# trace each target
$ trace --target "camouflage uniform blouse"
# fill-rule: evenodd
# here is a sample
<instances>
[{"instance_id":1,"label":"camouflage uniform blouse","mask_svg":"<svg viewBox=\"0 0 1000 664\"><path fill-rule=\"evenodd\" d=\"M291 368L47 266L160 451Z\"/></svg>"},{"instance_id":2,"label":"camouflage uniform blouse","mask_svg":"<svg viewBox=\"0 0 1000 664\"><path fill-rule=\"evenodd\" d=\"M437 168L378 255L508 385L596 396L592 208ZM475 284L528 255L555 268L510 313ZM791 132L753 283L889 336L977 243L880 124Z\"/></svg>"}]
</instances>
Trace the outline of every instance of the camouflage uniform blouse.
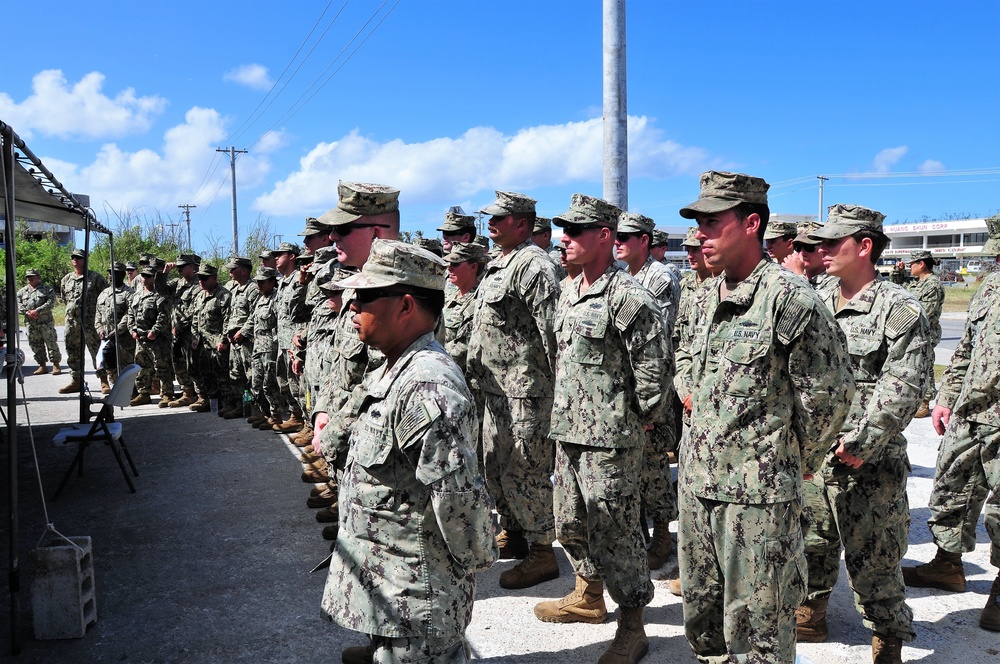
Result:
<instances>
[{"instance_id":1,"label":"camouflage uniform blouse","mask_svg":"<svg viewBox=\"0 0 1000 664\"><path fill-rule=\"evenodd\" d=\"M241 285L234 280L228 283L231 296L229 308L225 329L227 333L233 333L244 330L255 307L259 294L255 281L250 280L245 284Z\"/></svg>"},{"instance_id":2,"label":"camouflage uniform blouse","mask_svg":"<svg viewBox=\"0 0 1000 664\"><path fill-rule=\"evenodd\" d=\"M548 397L552 394L556 346L553 327L555 307L559 297L559 285L552 262L542 249L533 244L529 239L504 256L499 256L487 265L484 277L477 291L477 300L469 346L468 365L470 377L485 393L505 395L509 398Z\"/></svg>"},{"instance_id":3,"label":"camouflage uniform blouse","mask_svg":"<svg viewBox=\"0 0 1000 664\"><path fill-rule=\"evenodd\" d=\"M664 330L666 337L671 337L677 315L680 296L680 285L674 274L666 266L649 256L644 264L633 277L649 291L660 306L665 321Z\"/></svg>"},{"instance_id":4,"label":"camouflage uniform blouse","mask_svg":"<svg viewBox=\"0 0 1000 664\"><path fill-rule=\"evenodd\" d=\"M132 341L128 328L127 320L129 307L129 303L134 295L133 289L125 284L117 287L105 289L98 298L95 326L97 332L107 338L114 336ZM117 329L115 326L117 320Z\"/></svg>"},{"instance_id":5,"label":"camouflage uniform blouse","mask_svg":"<svg viewBox=\"0 0 1000 664\"><path fill-rule=\"evenodd\" d=\"M456 288L451 298L447 299L444 308L443 315L446 332L446 350L459 366L463 373L467 373L467 360L476 302L476 287L462 296Z\"/></svg>"},{"instance_id":6,"label":"camouflage uniform blouse","mask_svg":"<svg viewBox=\"0 0 1000 664\"><path fill-rule=\"evenodd\" d=\"M945 296L945 292L939 278L933 273L924 278L915 280L907 284L907 288L916 298L920 302L929 321L932 348L936 347L940 341L942 333L940 321Z\"/></svg>"},{"instance_id":7,"label":"camouflage uniform blouse","mask_svg":"<svg viewBox=\"0 0 1000 664\"><path fill-rule=\"evenodd\" d=\"M995 427L1000 423L1000 273L995 272L988 276L971 301L964 333L955 350L950 364L942 379L942 384L937 397L937 404L952 410L954 414L967 420Z\"/></svg>"},{"instance_id":8,"label":"camouflage uniform blouse","mask_svg":"<svg viewBox=\"0 0 1000 664\"><path fill-rule=\"evenodd\" d=\"M83 275L78 276L75 272L70 272L62 278L60 286L61 293L66 305L66 322L68 326L81 324L81 315L83 292ZM108 284L105 278L91 269L87 275L87 290L89 304L86 311L86 322L93 326L96 314L96 301L100 292L107 288Z\"/></svg>"},{"instance_id":9,"label":"camouflage uniform blouse","mask_svg":"<svg viewBox=\"0 0 1000 664\"><path fill-rule=\"evenodd\" d=\"M624 271L613 265L582 294L578 293L583 276L576 277L562 294L557 311L556 330L558 353L550 435L554 440L600 448L631 448L644 446L643 425L662 421L667 405L663 388L673 371L673 359L670 346L664 333L660 309L647 290Z\"/></svg>"},{"instance_id":10,"label":"camouflage uniform blouse","mask_svg":"<svg viewBox=\"0 0 1000 664\"><path fill-rule=\"evenodd\" d=\"M52 310L57 297L54 289L47 284L39 283L38 288L33 288L29 285L22 287L17 293L17 300L19 312L24 315L28 325L43 324L53 324L53 317ZM35 309L38 313L38 318L34 320L27 318L27 313Z\"/></svg>"},{"instance_id":11,"label":"camouflage uniform blouse","mask_svg":"<svg viewBox=\"0 0 1000 664\"><path fill-rule=\"evenodd\" d=\"M799 500L803 473L816 471L839 433L853 393L853 380L843 332L807 282L765 258L720 302L719 289L725 275L707 280L695 296L692 338L677 349L678 385L689 385L693 399L689 443L680 447L680 481L695 495L727 503L762 504Z\"/></svg>"},{"instance_id":12,"label":"camouflage uniform blouse","mask_svg":"<svg viewBox=\"0 0 1000 664\"><path fill-rule=\"evenodd\" d=\"M263 355L273 358L277 352L276 325L277 327L276 290L269 296L265 296L259 293L252 312L243 330L243 336L252 337L253 341L252 352L254 356Z\"/></svg>"},{"instance_id":13,"label":"camouflage uniform blouse","mask_svg":"<svg viewBox=\"0 0 1000 664\"><path fill-rule=\"evenodd\" d=\"M299 271L296 270L286 277L279 277L277 292L278 336L278 348L280 353L292 348L292 337L310 317L306 305L307 287L299 282Z\"/></svg>"},{"instance_id":14,"label":"camouflage uniform blouse","mask_svg":"<svg viewBox=\"0 0 1000 664\"><path fill-rule=\"evenodd\" d=\"M473 399L456 364L430 334L422 335L407 349L391 369L367 376L359 418L352 430L350 448L340 494L341 526L321 605L324 616L347 629L388 637L450 637L462 634L471 620L475 591L475 571L488 568L498 557L491 516L493 502L478 471L475 448L478 425Z\"/></svg>"},{"instance_id":15,"label":"camouflage uniform blouse","mask_svg":"<svg viewBox=\"0 0 1000 664\"><path fill-rule=\"evenodd\" d=\"M201 289L194 302L194 315L193 332L194 338L202 340L202 347L207 346L214 352L223 341L226 333L226 321L230 307L231 295L228 289L220 285L211 292Z\"/></svg>"},{"instance_id":16,"label":"camouflage uniform blouse","mask_svg":"<svg viewBox=\"0 0 1000 664\"><path fill-rule=\"evenodd\" d=\"M158 339L170 335L169 322L164 298L156 292L147 290L142 287L131 296L127 320L127 327L130 334L135 332L140 340L147 340L148 332L153 332Z\"/></svg>"}]
</instances>

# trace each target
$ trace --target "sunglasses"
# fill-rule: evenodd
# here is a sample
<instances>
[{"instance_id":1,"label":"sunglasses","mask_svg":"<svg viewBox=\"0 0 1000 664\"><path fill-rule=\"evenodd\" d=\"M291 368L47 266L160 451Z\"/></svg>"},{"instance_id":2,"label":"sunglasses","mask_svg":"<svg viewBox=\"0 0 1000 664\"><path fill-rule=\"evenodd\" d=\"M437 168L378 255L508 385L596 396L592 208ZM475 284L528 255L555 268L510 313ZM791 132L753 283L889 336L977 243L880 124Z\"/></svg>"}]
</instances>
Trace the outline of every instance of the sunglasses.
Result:
<instances>
[{"instance_id":1,"label":"sunglasses","mask_svg":"<svg viewBox=\"0 0 1000 664\"><path fill-rule=\"evenodd\" d=\"M812 253L816 250L818 245L805 244L799 243L793 243L793 249L797 252L808 253Z\"/></svg>"},{"instance_id":2,"label":"sunglasses","mask_svg":"<svg viewBox=\"0 0 1000 664\"><path fill-rule=\"evenodd\" d=\"M604 226L593 224L585 224L581 225L569 224L564 227L564 234L572 238L580 235L585 231L595 229L604 228Z\"/></svg>"},{"instance_id":3,"label":"sunglasses","mask_svg":"<svg viewBox=\"0 0 1000 664\"><path fill-rule=\"evenodd\" d=\"M616 241L620 243L625 243L631 240L640 236L640 233L628 232L622 232L616 234Z\"/></svg>"},{"instance_id":4,"label":"sunglasses","mask_svg":"<svg viewBox=\"0 0 1000 664\"><path fill-rule=\"evenodd\" d=\"M401 297L407 294L407 293L382 289L359 289L355 291L355 300L361 304L369 304L379 299L390 297Z\"/></svg>"},{"instance_id":5,"label":"sunglasses","mask_svg":"<svg viewBox=\"0 0 1000 664\"><path fill-rule=\"evenodd\" d=\"M355 224L350 224L339 226L335 226L332 232L341 237L346 237L354 230L360 228L380 227L387 228L390 226L383 224Z\"/></svg>"}]
</instances>

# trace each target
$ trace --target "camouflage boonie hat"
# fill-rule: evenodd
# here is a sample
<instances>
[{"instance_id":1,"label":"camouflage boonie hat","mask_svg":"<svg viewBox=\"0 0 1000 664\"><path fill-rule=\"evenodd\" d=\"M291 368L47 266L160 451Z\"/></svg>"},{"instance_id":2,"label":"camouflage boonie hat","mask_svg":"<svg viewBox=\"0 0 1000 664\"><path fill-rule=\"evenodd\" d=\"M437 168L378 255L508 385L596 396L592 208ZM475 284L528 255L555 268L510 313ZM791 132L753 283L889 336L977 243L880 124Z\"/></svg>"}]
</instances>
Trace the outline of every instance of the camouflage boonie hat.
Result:
<instances>
[{"instance_id":1,"label":"camouflage boonie hat","mask_svg":"<svg viewBox=\"0 0 1000 664\"><path fill-rule=\"evenodd\" d=\"M682 247L697 248L701 247L701 241L697 237L698 227L694 226L687 229L685 238L681 244Z\"/></svg>"},{"instance_id":2,"label":"camouflage boonie hat","mask_svg":"<svg viewBox=\"0 0 1000 664\"><path fill-rule=\"evenodd\" d=\"M109 269L108 272L120 273L124 274L126 272L126 268L125 264L119 261L115 261Z\"/></svg>"},{"instance_id":3,"label":"camouflage boonie hat","mask_svg":"<svg viewBox=\"0 0 1000 664\"><path fill-rule=\"evenodd\" d=\"M175 267L182 267L186 265L196 265L200 264L201 260L200 256L193 254L184 254L180 254L175 262Z\"/></svg>"},{"instance_id":4,"label":"camouflage boonie hat","mask_svg":"<svg viewBox=\"0 0 1000 664\"><path fill-rule=\"evenodd\" d=\"M29 269L25 271L25 277L38 276L40 276L40 273L35 269Z\"/></svg>"},{"instance_id":5,"label":"camouflage boonie hat","mask_svg":"<svg viewBox=\"0 0 1000 664\"><path fill-rule=\"evenodd\" d=\"M650 245L651 249L653 247L667 246L668 244L669 236L665 231L654 229L652 235L652 240Z\"/></svg>"},{"instance_id":6,"label":"camouflage boonie hat","mask_svg":"<svg viewBox=\"0 0 1000 664\"><path fill-rule=\"evenodd\" d=\"M981 250L982 254L994 256L1000 254L1000 214L985 220L989 237L988 241L984 244Z\"/></svg>"},{"instance_id":7,"label":"camouflage boonie hat","mask_svg":"<svg viewBox=\"0 0 1000 664\"><path fill-rule=\"evenodd\" d=\"M768 224L763 237L764 240L776 239L787 236L793 236L797 235L797 226L795 222L787 221L779 221L771 220Z\"/></svg>"},{"instance_id":8,"label":"camouflage boonie hat","mask_svg":"<svg viewBox=\"0 0 1000 664\"><path fill-rule=\"evenodd\" d=\"M71 258L76 258L81 259L85 258L85 253L83 250L79 249L74 249L71 253Z\"/></svg>"},{"instance_id":9,"label":"camouflage boonie hat","mask_svg":"<svg viewBox=\"0 0 1000 664\"><path fill-rule=\"evenodd\" d=\"M346 225L366 216L379 215L399 210L398 202L399 190L390 186L378 184L345 182L341 181L338 185L338 202L336 206L321 216L317 221L328 226Z\"/></svg>"},{"instance_id":10,"label":"camouflage boonie hat","mask_svg":"<svg viewBox=\"0 0 1000 664\"><path fill-rule=\"evenodd\" d=\"M252 262L249 258L238 256L230 258L228 262L224 265L225 269L230 270L241 268L252 269Z\"/></svg>"},{"instance_id":11,"label":"camouflage boonie hat","mask_svg":"<svg viewBox=\"0 0 1000 664\"><path fill-rule=\"evenodd\" d=\"M356 273L339 266L333 272L330 279L319 285L318 288L329 295L345 291L343 286L338 282L344 281Z\"/></svg>"},{"instance_id":12,"label":"camouflage boonie hat","mask_svg":"<svg viewBox=\"0 0 1000 664\"><path fill-rule=\"evenodd\" d=\"M464 232L469 229L475 230L475 217L471 215L460 214L449 210L445 215L445 220L441 227L438 227L436 230L443 233L457 233Z\"/></svg>"},{"instance_id":13,"label":"camouflage boonie hat","mask_svg":"<svg viewBox=\"0 0 1000 664\"><path fill-rule=\"evenodd\" d=\"M258 268L257 272L253 277L255 281L259 282L272 279L277 280L278 274L275 268L262 266Z\"/></svg>"},{"instance_id":14,"label":"camouflage boonie hat","mask_svg":"<svg viewBox=\"0 0 1000 664\"><path fill-rule=\"evenodd\" d=\"M489 206L480 211L483 214L493 216L506 216L521 213L534 213L537 201L534 199L523 194L512 192L507 192L495 190L496 200Z\"/></svg>"},{"instance_id":15,"label":"camouflage boonie hat","mask_svg":"<svg viewBox=\"0 0 1000 664\"><path fill-rule=\"evenodd\" d=\"M288 242L282 242L277 249L272 252L275 256L278 254L289 253L293 254L297 256L302 253L301 248L296 244Z\"/></svg>"},{"instance_id":16,"label":"camouflage boonie hat","mask_svg":"<svg viewBox=\"0 0 1000 664\"><path fill-rule=\"evenodd\" d=\"M909 264L912 264L916 262L927 260L931 261L934 266L940 264L940 260L934 257L930 251L926 250L917 250L915 251L911 251L908 261L905 261Z\"/></svg>"},{"instance_id":17,"label":"camouflage boonie hat","mask_svg":"<svg viewBox=\"0 0 1000 664\"><path fill-rule=\"evenodd\" d=\"M612 204L602 199L578 193L572 195L570 207L568 211L557 216L553 217L553 223L560 227L565 227L569 225L598 225L616 230L621 210Z\"/></svg>"},{"instance_id":18,"label":"camouflage boonie hat","mask_svg":"<svg viewBox=\"0 0 1000 664\"><path fill-rule=\"evenodd\" d=\"M820 243L820 240L811 238L810 234L823 227L822 224L812 221L800 222L796 227L797 234L793 242L803 244L816 245Z\"/></svg>"},{"instance_id":19,"label":"camouflage boonie hat","mask_svg":"<svg viewBox=\"0 0 1000 664\"><path fill-rule=\"evenodd\" d=\"M200 277L209 277L218 275L218 268L215 266L208 263L201 264L196 274Z\"/></svg>"},{"instance_id":20,"label":"camouflage boonie hat","mask_svg":"<svg viewBox=\"0 0 1000 664\"><path fill-rule=\"evenodd\" d=\"M636 213L622 212L619 218L618 223L617 232L622 233L645 233L651 236L655 226L654 220L644 215Z\"/></svg>"},{"instance_id":21,"label":"camouflage boonie hat","mask_svg":"<svg viewBox=\"0 0 1000 664\"><path fill-rule=\"evenodd\" d=\"M312 235L323 234L328 234L330 231L330 227L313 217L306 217L306 225L304 230L298 233L298 235L307 237Z\"/></svg>"},{"instance_id":22,"label":"camouflage boonie hat","mask_svg":"<svg viewBox=\"0 0 1000 664\"><path fill-rule=\"evenodd\" d=\"M346 279L336 282L343 288L365 289L393 286L406 286L443 291L445 284L446 265L444 260L424 249L405 242L394 240L384 240L376 238L372 244L370 256L361 271Z\"/></svg>"},{"instance_id":23,"label":"camouflage boonie hat","mask_svg":"<svg viewBox=\"0 0 1000 664\"><path fill-rule=\"evenodd\" d=\"M452 243L450 252L444 256L444 260L450 264L457 264L469 261L474 261L484 263L488 260L485 249L480 244L474 243L457 243Z\"/></svg>"},{"instance_id":24,"label":"camouflage boonie hat","mask_svg":"<svg viewBox=\"0 0 1000 664\"><path fill-rule=\"evenodd\" d=\"M883 222L885 215L877 211L857 205L836 204L828 207L827 221L824 226L809 234L811 238L822 240L827 239L839 239L847 237L859 231L866 230L883 233Z\"/></svg>"},{"instance_id":25,"label":"camouflage boonie hat","mask_svg":"<svg viewBox=\"0 0 1000 664\"><path fill-rule=\"evenodd\" d=\"M762 178L736 173L709 171L700 175L700 191L698 200L686 207L680 209L680 216L692 220L699 214L710 214L726 211L744 202L749 203L767 205L767 192L770 185Z\"/></svg>"},{"instance_id":26,"label":"camouflage boonie hat","mask_svg":"<svg viewBox=\"0 0 1000 664\"><path fill-rule=\"evenodd\" d=\"M552 221L551 218L537 216L533 227L532 234L542 233L551 231L551 225Z\"/></svg>"},{"instance_id":27,"label":"camouflage boonie hat","mask_svg":"<svg viewBox=\"0 0 1000 664\"><path fill-rule=\"evenodd\" d=\"M127 271L131 271L138 270L138 265L135 263L130 261L125 264L125 270Z\"/></svg>"}]
</instances>

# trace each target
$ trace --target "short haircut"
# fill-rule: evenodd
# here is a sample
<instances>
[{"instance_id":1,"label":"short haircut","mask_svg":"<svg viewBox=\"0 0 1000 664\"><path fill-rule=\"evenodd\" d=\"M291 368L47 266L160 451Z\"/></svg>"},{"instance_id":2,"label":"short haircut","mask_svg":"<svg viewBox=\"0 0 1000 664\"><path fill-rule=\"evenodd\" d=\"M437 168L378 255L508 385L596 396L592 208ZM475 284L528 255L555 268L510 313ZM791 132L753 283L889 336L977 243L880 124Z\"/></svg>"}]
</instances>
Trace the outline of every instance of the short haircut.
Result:
<instances>
[{"instance_id":1,"label":"short haircut","mask_svg":"<svg viewBox=\"0 0 1000 664\"><path fill-rule=\"evenodd\" d=\"M851 236L857 243L866 238L870 239L872 243L872 251L870 257L871 262L875 265L881 256L889 241L888 237L882 232L866 229L855 232Z\"/></svg>"},{"instance_id":2,"label":"short haircut","mask_svg":"<svg viewBox=\"0 0 1000 664\"><path fill-rule=\"evenodd\" d=\"M768 204L759 204L744 202L740 202L733 210L740 222L744 221L752 214L757 213L761 221L757 232L758 240L763 243L763 237L765 233L770 214Z\"/></svg>"},{"instance_id":3,"label":"short haircut","mask_svg":"<svg viewBox=\"0 0 1000 664\"><path fill-rule=\"evenodd\" d=\"M411 286L399 288L399 292L406 293L412 295L419 307L432 316L436 321L442 314L445 302L445 295L443 290L422 288Z\"/></svg>"}]
</instances>

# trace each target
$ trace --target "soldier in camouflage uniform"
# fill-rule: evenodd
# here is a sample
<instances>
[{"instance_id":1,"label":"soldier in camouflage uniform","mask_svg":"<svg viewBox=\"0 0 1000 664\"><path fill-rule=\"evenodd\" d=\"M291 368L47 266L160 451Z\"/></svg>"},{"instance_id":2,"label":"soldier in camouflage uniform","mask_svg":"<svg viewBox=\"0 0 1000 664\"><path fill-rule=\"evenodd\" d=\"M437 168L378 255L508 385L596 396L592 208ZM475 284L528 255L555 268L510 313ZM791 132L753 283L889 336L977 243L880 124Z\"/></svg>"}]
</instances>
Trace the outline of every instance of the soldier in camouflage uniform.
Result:
<instances>
[{"instance_id":1,"label":"soldier in camouflage uniform","mask_svg":"<svg viewBox=\"0 0 1000 664\"><path fill-rule=\"evenodd\" d=\"M258 297L255 303L254 309L241 333L242 337L252 340L252 382L251 393L257 406L263 417L251 422L256 428L270 430L273 425L278 423L283 402L277 384L275 368L277 349L277 318L276 295L278 274L274 268L261 266L254 278L258 291Z\"/></svg>"},{"instance_id":2,"label":"soldier in camouflage uniform","mask_svg":"<svg viewBox=\"0 0 1000 664\"><path fill-rule=\"evenodd\" d=\"M434 340L433 332L443 304L444 262L428 252L401 242L376 240L362 272L340 283L355 294L351 306L361 340L384 353L385 365L368 378L352 433L342 489L344 500L343 530L334 550L322 602L323 615L341 626L370 635L371 645L344 650L343 662L467 662L469 655L463 636L472 616L475 593L475 572L488 568L497 558L491 515L492 504L475 460L476 416L472 397L456 364Z\"/></svg>"},{"instance_id":3,"label":"soldier in camouflage uniform","mask_svg":"<svg viewBox=\"0 0 1000 664\"><path fill-rule=\"evenodd\" d=\"M725 270L722 276L708 280L695 296L692 340L676 349L676 387L690 413L690 435L679 451L679 562L686 636L700 661L793 662L795 655L795 611L805 597L805 561L800 520L803 475L816 471L841 428L854 389L844 335L814 291L805 282L764 256L761 241L769 216L766 181L748 175L710 171L701 175L700 199L679 211L682 217L697 220L702 251L708 266Z\"/></svg>"},{"instance_id":4,"label":"soldier in camouflage uniform","mask_svg":"<svg viewBox=\"0 0 1000 664\"><path fill-rule=\"evenodd\" d=\"M173 338L171 352L171 360L174 374L182 392L180 397L168 403L169 408L177 408L192 405L197 399L192 372L197 371L193 364L195 357L192 332L194 309L194 301L200 290L196 273L201 260L197 254L180 254L176 262L165 266L168 273L175 266L178 271L178 277L167 282L163 294L171 308L171 325Z\"/></svg>"},{"instance_id":5,"label":"soldier in camouflage uniform","mask_svg":"<svg viewBox=\"0 0 1000 664\"><path fill-rule=\"evenodd\" d=\"M49 285L42 283L38 270L30 269L25 272L27 284L17 292L17 302L19 311L26 319L28 342L38 366L33 375L40 375L48 373L47 361L51 360L53 366L52 371L53 375L61 374L60 364L62 356L58 343L52 310L56 300L55 290Z\"/></svg>"},{"instance_id":6,"label":"soldier in camouflage uniform","mask_svg":"<svg viewBox=\"0 0 1000 664\"><path fill-rule=\"evenodd\" d=\"M255 306L258 295L257 285L250 280L252 264L249 258L237 256L230 259L225 267L229 272L231 279L227 285L231 294L230 305L225 327L230 349L229 360L229 378L233 394L237 396L236 401L221 414L226 419L234 419L243 417L242 395L249 390L252 382L252 337L248 338L242 333Z\"/></svg>"},{"instance_id":7,"label":"soldier in camouflage uniform","mask_svg":"<svg viewBox=\"0 0 1000 664\"><path fill-rule=\"evenodd\" d=\"M643 453L641 485L641 499L647 516L653 520L654 527L647 554L649 569L657 569L663 566L673 549L673 544L669 531L669 523L677 518L676 498L670 475L669 454L676 451L677 439L675 405L680 406L671 384L667 383L664 398L668 406L663 423L655 428L647 440ZM659 306L663 317L662 327L666 343L672 348L671 336L678 310L680 293L679 278L667 266L654 260L648 251L655 225L654 220L644 215L624 212L619 221L615 241L615 256L627 266L627 271L651 294Z\"/></svg>"},{"instance_id":8,"label":"soldier in camouflage uniform","mask_svg":"<svg viewBox=\"0 0 1000 664\"><path fill-rule=\"evenodd\" d=\"M826 224L810 236L823 242L818 250L829 273L839 279L839 286L819 293L845 334L853 367L856 389L850 412L817 477L805 484L805 540L808 568L808 598L797 615L799 640L820 641L827 639L826 608L839 573L841 544L856 606L873 633L873 656L876 664L900 662L902 642L916 638L899 565L908 544L909 512L905 483L910 468L906 453L906 440L902 433L916 410L934 352L929 343L929 324L918 302L903 289L880 277L874 267L888 241L882 230L883 214L860 206L839 204L829 207Z\"/></svg>"},{"instance_id":9,"label":"soldier in camouflage uniform","mask_svg":"<svg viewBox=\"0 0 1000 664\"><path fill-rule=\"evenodd\" d=\"M669 237L666 232L654 229L650 246L650 253L655 261L666 264L667 262L665 255L668 247Z\"/></svg>"},{"instance_id":10,"label":"soldier in camouflage uniform","mask_svg":"<svg viewBox=\"0 0 1000 664\"><path fill-rule=\"evenodd\" d=\"M836 287L839 283L837 278L827 273L821 255L817 250L822 241L810 237L810 234L820 229L823 225L813 222L804 222L797 225L798 231L793 243L793 253L789 254L781 265L806 278L817 291L824 291Z\"/></svg>"},{"instance_id":11,"label":"soldier in camouflage uniform","mask_svg":"<svg viewBox=\"0 0 1000 664\"><path fill-rule=\"evenodd\" d=\"M273 427L274 432L297 433L304 425L302 409L299 403L299 380L292 371L292 338L299 326L305 319L305 304L306 288L300 279L295 259L302 253L300 247L293 243L283 242L274 253L279 277L276 306L278 314L276 372L278 385L284 402L284 407L288 412L288 418ZM277 418L279 413L271 412Z\"/></svg>"},{"instance_id":12,"label":"soldier in camouflage uniform","mask_svg":"<svg viewBox=\"0 0 1000 664\"><path fill-rule=\"evenodd\" d=\"M535 218L535 200L522 194L498 191L496 201L481 212L489 217L490 236L503 253L489 264L479 288L468 354L468 372L475 388L485 393L486 408L483 426L483 441L487 481L501 517L501 557L525 559L501 575L499 584L506 588L526 588L557 577L559 572L551 544L555 539L551 480L554 461L554 446L548 435L551 410L555 357L554 316L560 288L552 262L544 251L530 241Z\"/></svg>"},{"instance_id":13,"label":"soldier in camouflage uniform","mask_svg":"<svg viewBox=\"0 0 1000 664\"><path fill-rule=\"evenodd\" d=\"M173 398L172 389L172 378L170 370L169 353L171 341L168 310L165 300L155 289L155 269L147 264L139 271L143 281L142 287L132 295L127 320L127 327L136 344L135 361L140 367L136 380L137 395L130 401L131 406L151 404L150 392L154 378L159 378L164 393L160 400L167 403Z\"/></svg>"},{"instance_id":14,"label":"soldier in camouflage uniform","mask_svg":"<svg viewBox=\"0 0 1000 664\"><path fill-rule=\"evenodd\" d=\"M931 349L936 348L941 339L942 332L940 320L945 297L944 289L933 269L940 261L934 258L928 250L911 252L909 263L910 275L915 278L907 284L907 288L915 296L922 306L930 324L931 340ZM932 363L928 369L927 386L914 418L922 418L930 416L929 402L936 394Z\"/></svg>"},{"instance_id":15,"label":"soldier in camouflage uniform","mask_svg":"<svg viewBox=\"0 0 1000 664\"><path fill-rule=\"evenodd\" d=\"M975 548L977 523L985 502L985 527L991 543L991 564L1000 568L1000 271L988 275L970 303L965 329L942 380L932 417L935 432L944 436L939 450L929 507L931 514L928 524L937 549L936 557L927 564L903 569L906 585L917 587L931 587L960 593L967 588L961 555ZM980 627L1000 632L1000 579L999 575L992 585L988 601L980 616ZM1000 265L1000 217L986 219L990 237L982 250L996 256L995 266Z\"/></svg>"},{"instance_id":16,"label":"soldier in camouflage uniform","mask_svg":"<svg viewBox=\"0 0 1000 664\"><path fill-rule=\"evenodd\" d=\"M793 243L798 231L795 222L771 220L768 224L764 237L765 249L772 259L780 265L787 257L793 253Z\"/></svg>"},{"instance_id":17,"label":"soldier in camouflage uniform","mask_svg":"<svg viewBox=\"0 0 1000 664\"><path fill-rule=\"evenodd\" d=\"M68 364L72 374L72 382L58 391L63 394L78 392L83 389L84 359L80 332L82 327L84 333L85 343L96 367L96 355L100 342L97 335L94 323L96 315L96 301L98 296L107 286L107 282L101 274L89 269L86 276L88 301L84 307L83 298L85 253L78 249L72 252L71 257L73 271L64 276L60 285L61 294L66 305L65 341ZM95 371L103 386L107 385L107 372L102 369Z\"/></svg>"},{"instance_id":18,"label":"soldier in camouflage uniform","mask_svg":"<svg viewBox=\"0 0 1000 664\"><path fill-rule=\"evenodd\" d=\"M453 206L446 214L442 226L436 229L442 234L442 248L446 253L451 251L452 244L457 242L464 243L473 242L477 237L477 233L474 216L465 214L460 206Z\"/></svg>"},{"instance_id":19,"label":"soldier in camouflage uniform","mask_svg":"<svg viewBox=\"0 0 1000 664\"><path fill-rule=\"evenodd\" d=\"M193 339L192 344L197 369L194 378L198 400L188 408L195 412L207 412L211 410L210 398L219 399L219 414L229 409L238 398L233 392L229 377L228 367L230 344L226 334L226 323L231 301L230 290L219 285L217 268L209 264L202 264L197 273L200 290L194 301L193 314Z\"/></svg>"},{"instance_id":20,"label":"soldier in camouflage uniform","mask_svg":"<svg viewBox=\"0 0 1000 664\"><path fill-rule=\"evenodd\" d=\"M125 273L125 265L116 261L109 273L111 274L112 286L104 290L98 298L95 325L100 340L110 340L109 343L114 350L115 361L105 363L111 382L117 381L119 369L132 364L135 358L136 342L129 331L127 318L131 300L134 294L133 289L124 283Z\"/></svg>"},{"instance_id":21,"label":"soldier in camouflage uniform","mask_svg":"<svg viewBox=\"0 0 1000 664\"><path fill-rule=\"evenodd\" d=\"M467 358L476 299L476 291L482 279L487 261L486 253L480 245L473 243L451 243L451 251L443 258L448 266L448 281L455 289L455 296L446 300L444 314L446 333L446 342L445 347L465 374L467 369Z\"/></svg>"},{"instance_id":22,"label":"soldier in camouflage uniform","mask_svg":"<svg viewBox=\"0 0 1000 664\"><path fill-rule=\"evenodd\" d=\"M545 251L555 266L557 278L560 282L567 276L565 269L562 267L560 250L553 246L551 239L552 235L551 224L553 219L537 216L535 222L531 238L534 244Z\"/></svg>"},{"instance_id":23,"label":"soldier in camouflage uniform","mask_svg":"<svg viewBox=\"0 0 1000 664\"><path fill-rule=\"evenodd\" d=\"M563 599L539 603L533 611L540 620L554 622L602 622L607 614L603 596L604 585L619 607L618 634L600 661L609 664L638 662L648 651L642 612L653 596L645 548L636 524L639 520L640 474L645 448L649 448L649 431L663 426L673 393L662 390L674 373L670 341L664 329L664 313L650 292L615 264L612 253L621 210L603 200L574 193L569 210L552 220L563 229L568 262L581 265L583 271L562 293L557 311L556 330L558 349L550 436L556 441L554 508L557 534L576 572L576 589Z\"/></svg>"}]
</instances>

